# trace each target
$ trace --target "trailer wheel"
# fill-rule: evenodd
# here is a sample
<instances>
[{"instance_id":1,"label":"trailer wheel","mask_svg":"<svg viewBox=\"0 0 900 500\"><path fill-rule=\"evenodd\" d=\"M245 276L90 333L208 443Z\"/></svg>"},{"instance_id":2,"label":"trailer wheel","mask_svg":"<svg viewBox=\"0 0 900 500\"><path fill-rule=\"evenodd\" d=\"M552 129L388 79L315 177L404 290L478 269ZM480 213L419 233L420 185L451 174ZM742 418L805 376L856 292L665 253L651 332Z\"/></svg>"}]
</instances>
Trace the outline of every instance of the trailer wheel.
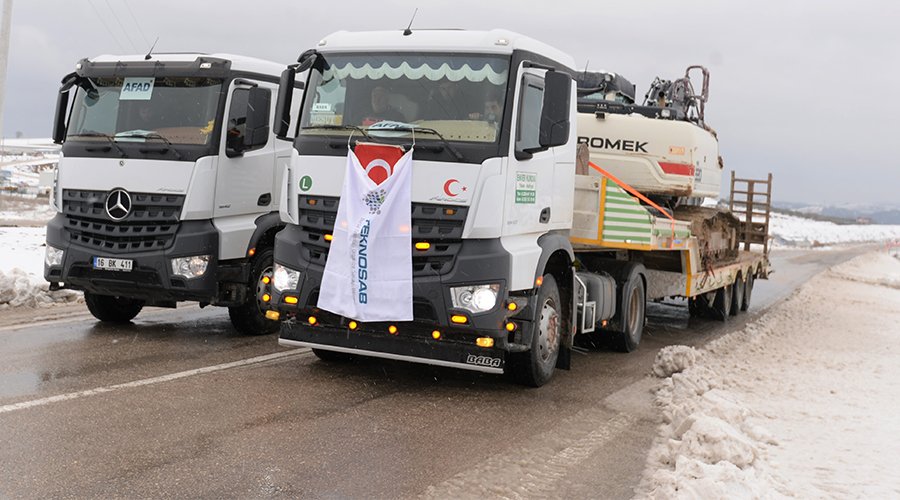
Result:
<instances>
[{"instance_id":1,"label":"trailer wheel","mask_svg":"<svg viewBox=\"0 0 900 500\"><path fill-rule=\"evenodd\" d=\"M560 350L563 325L564 321L558 287L552 275L546 273L543 277L543 283L539 289L534 321L535 330L532 336L531 349L527 352L510 355L509 362L510 372L517 382L534 387L540 387L550 380L554 372Z\"/></svg>"},{"instance_id":2,"label":"trailer wheel","mask_svg":"<svg viewBox=\"0 0 900 500\"><path fill-rule=\"evenodd\" d=\"M743 299L741 303L741 310L746 311L749 309L755 278L754 274L749 272L744 283Z\"/></svg>"},{"instance_id":3,"label":"trailer wheel","mask_svg":"<svg viewBox=\"0 0 900 500\"><path fill-rule=\"evenodd\" d=\"M144 306L145 301L131 298L115 296L100 295L89 292L84 292L85 302L89 310L94 317L102 322L117 323L127 323L137 316Z\"/></svg>"},{"instance_id":4,"label":"trailer wheel","mask_svg":"<svg viewBox=\"0 0 900 500\"><path fill-rule=\"evenodd\" d=\"M742 311L743 304L746 287L745 280L739 275L738 275L733 285L732 298L732 302L730 308L730 315L735 316Z\"/></svg>"},{"instance_id":5,"label":"trailer wheel","mask_svg":"<svg viewBox=\"0 0 900 500\"><path fill-rule=\"evenodd\" d=\"M263 276L272 276L274 250L270 247L257 252L252 263L245 303L239 306L229 307L230 320L237 331L244 335L264 335L278 331L280 327L280 322L265 318L266 304L261 301L262 287L268 287L262 282Z\"/></svg>"},{"instance_id":6,"label":"trailer wheel","mask_svg":"<svg viewBox=\"0 0 900 500\"><path fill-rule=\"evenodd\" d=\"M615 348L622 352L631 352L637 349L641 340L646 314L646 293L643 281L638 273L633 272L624 285L622 316L623 331L615 334Z\"/></svg>"},{"instance_id":7,"label":"trailer wheel","mask_svg":"<svg viewBox=\"0 0 900 500\"><path fill-rule=\"evenodd\" d=\"M733 284L730 284L716 290L715 298L709 312L712 318L723 322L727 320L730 315L733 296Z\"/></svg>"},{"instance_id":8,"label":"trailer wheel","mask_svg":"<svg viewBox=\"0 0 900 500\"><path fill-rule=\"evenodd\" d=\"M690 298L688 303L689 307L689 312L691 317L704 317L709 316L709 310L714 299L715 292L706 292Z\"/></svg>"}]
</instances>

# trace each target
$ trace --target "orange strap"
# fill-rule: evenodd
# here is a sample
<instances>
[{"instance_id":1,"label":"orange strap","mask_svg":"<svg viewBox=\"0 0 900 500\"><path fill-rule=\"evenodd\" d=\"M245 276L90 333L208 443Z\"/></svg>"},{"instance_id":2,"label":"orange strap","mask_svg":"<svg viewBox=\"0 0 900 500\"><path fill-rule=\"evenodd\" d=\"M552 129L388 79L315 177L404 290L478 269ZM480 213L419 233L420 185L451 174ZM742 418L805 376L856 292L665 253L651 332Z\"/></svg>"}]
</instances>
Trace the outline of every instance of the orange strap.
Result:
<instances>
[{"instance_id":1,"label":"orange strap","mask_svg":"<svg viewBox=\"0 0 900 500\"><path fill-rule=\"evenodd\" d=\"M674 248L675 232L675 219L658 205L647 198L632 187L592 162L589 162L589 166L597 171L602 175L611 180L631 194L656 209L670 220L671 226L672 236L670 240L670 248Z\"/></svg>"}]
</instances>

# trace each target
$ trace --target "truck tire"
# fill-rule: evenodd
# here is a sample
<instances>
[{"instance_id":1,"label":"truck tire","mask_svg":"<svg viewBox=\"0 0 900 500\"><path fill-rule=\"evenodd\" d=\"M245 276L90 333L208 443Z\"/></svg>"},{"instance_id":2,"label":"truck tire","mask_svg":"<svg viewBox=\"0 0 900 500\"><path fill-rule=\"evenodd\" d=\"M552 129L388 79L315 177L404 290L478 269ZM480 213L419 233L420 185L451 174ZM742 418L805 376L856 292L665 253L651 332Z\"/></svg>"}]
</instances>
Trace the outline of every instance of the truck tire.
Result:
<instances>
[{"instance_id":1,"label":"truck tire","mask_svg":"<svg viewBox=\"0 0 900 500\"><path fill-rule=\"evenodd\" d=\"M709 315L714 319L722 322L726 321L730 315L733 298L733 284L730 284L716 290L715 298L712 305L709 309Z\"/></svg>"},{"instance_id":2,"label":"truck tire","mask_svg":"<svg viewBox=\"0 0 900 500\"><path fill-rule=\"evenodd\" d=\"M739 274L733 285L732 296L732 303L730 309L730 315L735 316L742 311L745 290L746 290L745 281Z\"/></svg>"},{"instance_id":3,"label":"truck tire","mask_svg":"<svg viewBox=\"0 0 900 500\"><path fill-rule=\"evenodd\" d=\"M552 377L560 351L564 320L558 287L552 275L545 273L537 298L533 324L535 329L532 336L531 349L527 352L510 354L509 359L511 374L517 382L534 387L540 387L549 381Z\"/></svg>"},{"instance_id":4,"label":"truck tire","mask_svg":"<svg viewBox=\"0 0 900 500\"><path fill-rule=\"evenodd\" d=\"M623 285L622 304L622 331L614 334L614 347L621 352L631 352L637 349L640 343L646 316L646 292L643 280L635 267Z\"/></svg>"},{"instance_id":5,"label":"truck tire","mask_svg":"<svg viewBox=\"0 0 900 500\"><path fill-rule=\"evenodd\" d=\"M743 299L741 305L741 310L746 311L749 309L755 278L754 274L751 271L748 275L744 283L744 288Z\"/></svg>"},{"instance_id":6,"label":"truck tire","mask_svg":"<svg viewBox=\"0 0 900 500\"><path fill-rule=\"evenodd\" d=\"M89 292L84 292L85 303L92 315L100 321L112 323L128 323L141 311L145 303L143 300L114 296L100 295Z\"/></svg>"},{"instance_id":7,"label":"truck tire","mask_svg":"<svg viewBox=\"0 0 900 500\"><path fill-rule=\"evenodd\" d=\"M271 275L274 262L273 257L275 250L269 247L257 252L252 262L246 299L243 305L229 307L229 314L232 324L237 331L244 335L264 335L273 333L279 330L281 321L275 321L265 318L266 305L259 300L261 293L260 287L267 286L262 284L262 277L267 274Z\"/></svg>"},{"instance_id":8,"label":"truck tire","mask_svg":"<svg viewBox=\"0 0 900 500\"><path fill-rule=\"evenodd\" d=\"M713 292L710 298L710 292L706 292L695 296L689 299L689 313L691 317L709 317L709 309L714 298L715 293Z\"/></svg>"}]
</instances>

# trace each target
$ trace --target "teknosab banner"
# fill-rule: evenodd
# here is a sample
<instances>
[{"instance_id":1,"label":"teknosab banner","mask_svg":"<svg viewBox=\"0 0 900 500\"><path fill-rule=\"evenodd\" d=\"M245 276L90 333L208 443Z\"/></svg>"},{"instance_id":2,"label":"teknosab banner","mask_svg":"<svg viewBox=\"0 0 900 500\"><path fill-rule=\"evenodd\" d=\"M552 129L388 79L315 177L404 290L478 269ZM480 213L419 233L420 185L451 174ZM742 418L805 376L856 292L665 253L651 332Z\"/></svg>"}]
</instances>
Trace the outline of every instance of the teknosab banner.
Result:
<instances>
[{"instance_id":1,"label":"teknosab banner","mask_svg":"<svg viewBox=\"0 0 900 500\"><path fill-rule=\"evenodd\" d=\"M358 321L409 321L413 320L412 295L411 201L412 149L404 154L401 147L361 143L349 152L345 176L332 239L321 285L317 307Z\"/></svg>"}]
</instances>

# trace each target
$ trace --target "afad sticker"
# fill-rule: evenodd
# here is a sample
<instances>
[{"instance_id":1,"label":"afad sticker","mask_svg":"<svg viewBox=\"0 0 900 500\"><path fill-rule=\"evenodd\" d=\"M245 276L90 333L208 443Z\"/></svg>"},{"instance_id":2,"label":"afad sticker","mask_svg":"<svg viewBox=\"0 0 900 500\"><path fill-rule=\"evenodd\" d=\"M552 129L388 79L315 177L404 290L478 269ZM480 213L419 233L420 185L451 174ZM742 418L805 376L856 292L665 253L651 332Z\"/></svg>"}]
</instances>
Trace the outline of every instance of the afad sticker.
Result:
<instances>
[{"instance_id":1,"label":"afad sticker","mask_svg":"<svg viewBox=\"0 0 900 500\"><path fill-rule=\"evenodd\" d=\"M442 189L443 193L440 195L434 196L429 200L433 201L456 202L465 202L468 198L468 187L455 178L445 180Z\"/></svg>"},{"instance_id":2,"label":"afad sticker","mask_svg":"<svg viewBox=\"0 0 900 500\"><path fill-rule=\"evenodd\" d=\"M125 78L120 93L119 100L151 100L155 78L151 77L144 78L130 77Z\"/></svg>"}]
</instances>

